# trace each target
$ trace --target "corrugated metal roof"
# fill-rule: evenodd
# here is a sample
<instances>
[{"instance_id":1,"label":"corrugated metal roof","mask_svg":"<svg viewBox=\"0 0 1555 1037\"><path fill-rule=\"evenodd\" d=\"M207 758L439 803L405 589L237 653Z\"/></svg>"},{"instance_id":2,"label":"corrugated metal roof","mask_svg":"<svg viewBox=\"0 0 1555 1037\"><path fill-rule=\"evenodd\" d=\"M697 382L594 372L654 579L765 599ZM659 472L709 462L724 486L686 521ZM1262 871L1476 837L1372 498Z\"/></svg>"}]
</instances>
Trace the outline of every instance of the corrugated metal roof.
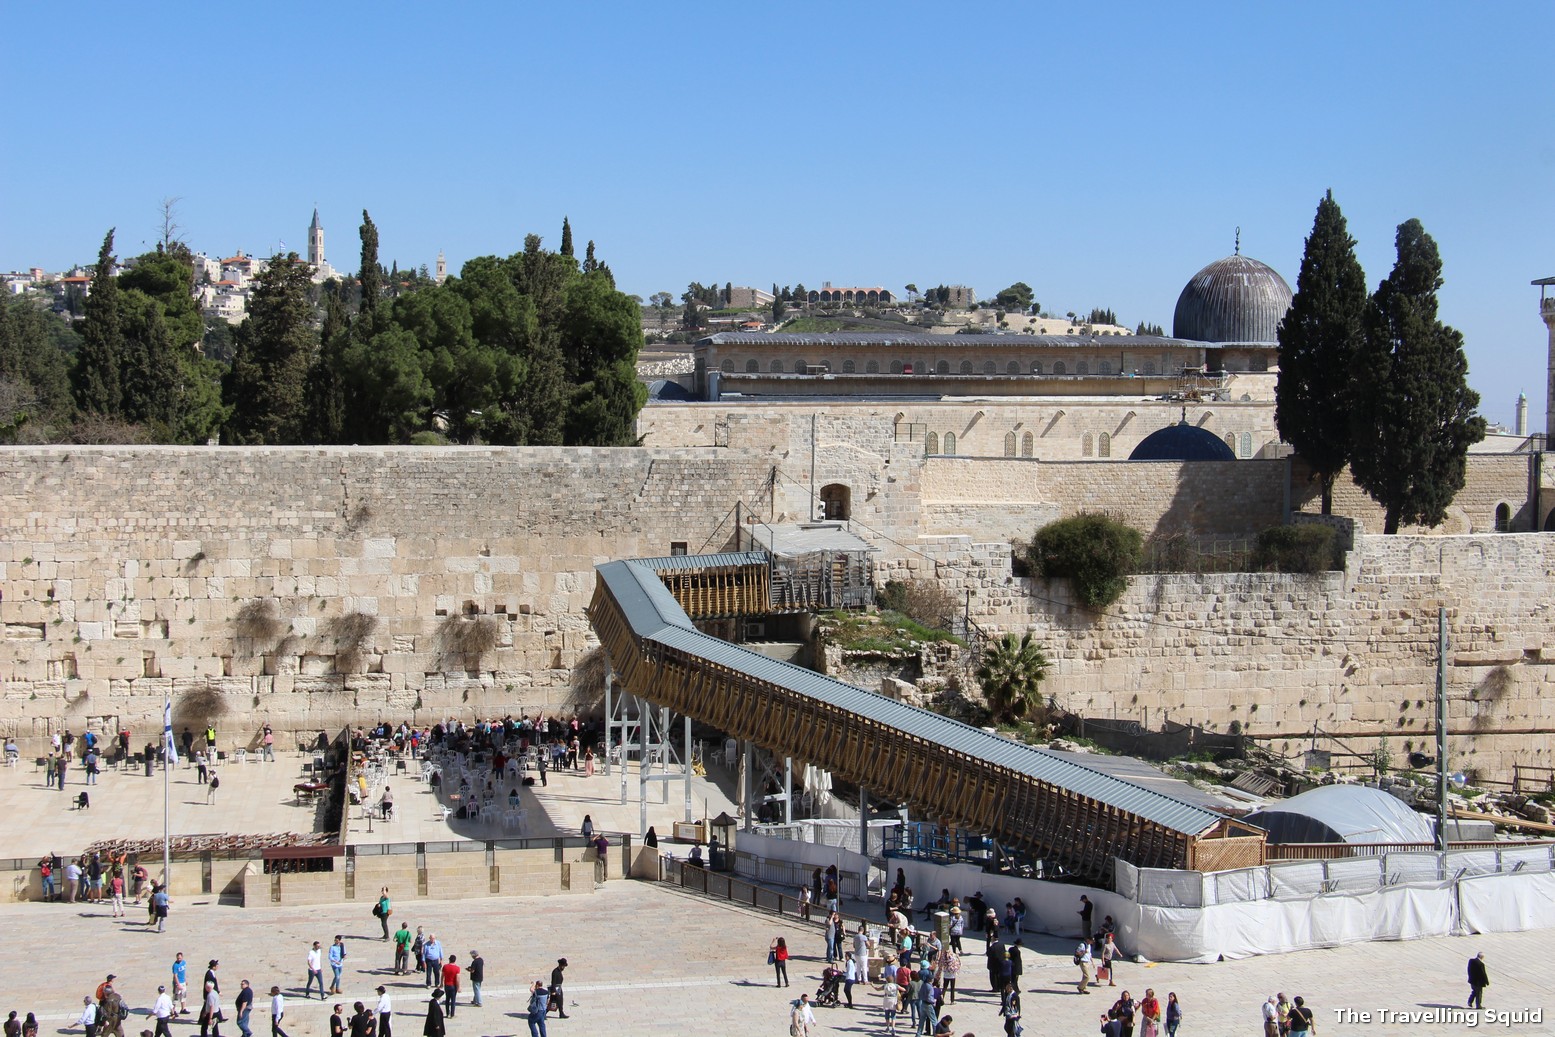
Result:
<instances>
[{"instance_id":1,"label":"corrugated metal roof","mask_svg":"<svg viewBox=\"0 0 1555 1037\"><path fill-rule=\"evenodd\" d=\"M615 561L597 568L637 636L798 694L821 701L956 751L1058 786L1183 834L1199 835L1223 820L1220 815L1126 780L1086 767L1057 755L872 693L789 663L780 662L696 630L648 565L638 561ZM657 596L647 584L658 586Z\"/></svg>"},{"instance_id":2,"label":"corrugated metal roof","mask_svg":"<svg viewBox=\"0 0 1555 1037\"><path fill-rule=\"evenodd\" d=\"M917 333L892 334L888 333L763 333L725 332L699 339L697 344L762 346L772 348L785 346L822 348L830 346L898 346L920 348L986 347L991 346L1028 348L1032 346L1071 348L1090 348L1111 346L1217 348L1218 343L1177 338L1131 335L1076 336L1010 334L970 334L936 335Z\"/></svg>"},{"instance_id":3,"label":"corrugated metal roof","mask_svg":"<svg viewBox=\"0 0 1555 1037\"><path fill-rule=\"evenodd\" d=\"M1277 345L1277 327L1292 303L1292 291L1279 273L1261 262L1239 253L1208 265L1195 274L1181 292L1174 311L1173 334L1227 344Z\"/></svg>"},{"instance_id":4,"label":"corrugated metal roof","mask_svg":"<svg viewBox=\"0 0 1555 1037\"><path fill-rule=\"evenodd\" d=\"M631 560L636 564L649 567L657 572L698 569L715 569L741 567L751 565L767 565L767 554L761 551L748 551L700 555L675 555Z\"/></svg>"}]
</instances>

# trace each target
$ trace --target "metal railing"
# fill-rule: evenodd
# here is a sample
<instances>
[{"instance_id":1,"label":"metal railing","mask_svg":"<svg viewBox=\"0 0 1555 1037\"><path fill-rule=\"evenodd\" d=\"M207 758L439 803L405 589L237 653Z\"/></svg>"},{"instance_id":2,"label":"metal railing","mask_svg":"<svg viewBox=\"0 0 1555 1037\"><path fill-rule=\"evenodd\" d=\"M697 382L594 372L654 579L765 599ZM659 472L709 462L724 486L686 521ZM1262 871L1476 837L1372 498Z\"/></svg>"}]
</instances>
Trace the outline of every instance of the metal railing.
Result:
<instances>
[{"instance_id":1,"label":"metal railing","mask_svg":"<svg viewBox=\"0 0 1555 1037\"><path fill-rule=\"evenodd\" d=\"M1392 853L1415 852L1433 852L1436 846L1430 842L1408 842L1404 843L1312 843L1268 844L1267 857L1271 862L1282 860L1331 860L1385 855ZM1535 846L1548 846L1552 844L1532 841L1514 843L1490 841L1454 841L1449 844L1449 850L1497 850Z\"/></svg>"}]
</instances>

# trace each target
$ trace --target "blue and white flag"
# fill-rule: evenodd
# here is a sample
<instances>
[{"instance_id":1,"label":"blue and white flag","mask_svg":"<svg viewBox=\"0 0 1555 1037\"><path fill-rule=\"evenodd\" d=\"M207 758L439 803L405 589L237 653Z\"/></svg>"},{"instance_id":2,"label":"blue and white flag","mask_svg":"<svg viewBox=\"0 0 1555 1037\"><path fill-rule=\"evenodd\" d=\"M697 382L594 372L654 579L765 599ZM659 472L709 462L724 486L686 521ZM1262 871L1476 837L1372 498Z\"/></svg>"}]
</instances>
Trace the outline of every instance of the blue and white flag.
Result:
<instances>
[{"instance_id":1,"label":"blue and white flag","mask_svg":"<svg viewBox=\"0 0 1555 1037\"><path fill-rule=\"evenodd\" d=\"M178 756L173 732L171 706L171 702L169 698L165 703L164 718L164 745L168 766L175 766L178 762Z\"/></svg>"}]
</instances>

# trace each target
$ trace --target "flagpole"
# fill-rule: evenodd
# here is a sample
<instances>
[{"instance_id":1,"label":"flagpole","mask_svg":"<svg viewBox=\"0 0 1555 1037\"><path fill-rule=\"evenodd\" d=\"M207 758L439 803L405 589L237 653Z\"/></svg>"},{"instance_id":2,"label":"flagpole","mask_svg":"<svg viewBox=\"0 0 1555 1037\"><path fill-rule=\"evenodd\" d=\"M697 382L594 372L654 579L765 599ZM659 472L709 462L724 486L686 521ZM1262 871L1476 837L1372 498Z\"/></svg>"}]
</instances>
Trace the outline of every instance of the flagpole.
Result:
<instances>
[{"instance_id":1,"label":"flagpole","mask_svg":"<svg viewBox=\"0 0 1555 1037\"><path fill-rule=\"evenodd\" d=\"M164 801L163 890L170 895L171 864L170 855L170 771L175 758L171 718L171 700L169 695L165 703L164 718L164 743L163 747L164 763L163 771L164 781Z\"/></svg>"}]
</instances>

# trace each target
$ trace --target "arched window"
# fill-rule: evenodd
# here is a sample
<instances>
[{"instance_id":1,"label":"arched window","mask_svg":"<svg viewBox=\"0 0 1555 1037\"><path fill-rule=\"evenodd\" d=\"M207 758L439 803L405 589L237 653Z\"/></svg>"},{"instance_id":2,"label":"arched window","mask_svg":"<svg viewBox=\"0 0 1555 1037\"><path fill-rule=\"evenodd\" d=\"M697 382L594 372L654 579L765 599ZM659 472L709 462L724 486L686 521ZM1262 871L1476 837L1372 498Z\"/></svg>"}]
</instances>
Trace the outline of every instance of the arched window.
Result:
<instances>
[{"instance_id":1,"label":"arched window","mask_svg":"<svg viewBox=\"0 0 1555 1037\"><path fill-rule=\"evenodd\" d=\"M1504 503L1499 503L1495 510L1495 530L1498 532L1509 532L1511 527L1511 510L1508 504Z\"/></svg>"},{"instance_id":2,"label":"arched window","mask_svg":"<svg viewBox=\"0 0 1555 1037\"><path fill-rule=\"evenodd\" d=\"M733 373L735 370L735 361L731 358L724 358L720 364L720 371L727 373Z\"/></svg>"},{"instance_id":3,"label":"arched window","mask_svg":"<svg viewBox=\"0 0 1555 1037\"><path fill-rule=\"evenodd\" d=\"M1021 457L1034 457L1034 434L1028 431L1022 434L1021 441Z\"/></svg>"},{"instance_id":4,"label":"arched window","mask_svg":"<svg viewBox=\"0 0 1555 1037\"><path fill-rule=\"evenodd\" d=\"M1052 372L1055 376L1061 376L1065 374L1065 364L1061 361L1054 361Z\"/></svg>"},{"instance_id":5,"label":"arched window","mask_svg":"<svg viewBox=\"0 0 1555 1037\"><path fill-rule=\"evenodd\" d=\"M866 373L871 374L878 374L880 371L879 361L875 360L868 360L866 363Z\"/></svg>"},{"instance_id":6,"label":"arched window","mask_svg":"<svg viewBox=\"0 0 1555 1037\"><path fill-rule=\"evenodd\" d=\"M770 362L769 368L771 373L781 373L783 370L783 366L781 360L775 359Z\"/></svg>"},{"instance_id":7,"label":"arched window","mask_svg":"<svg viewBox=\"0 0 1555 1037\"><path fill-rule=\"evenodd\" d=\"M1076 367L1076 374L1083 376L1089 374L1089 369L1087 361L1082 360L1077 362Z\"/></svg>"},{"instance_id":8,"label":"arched window","mask_svg":"<svg viewBox=\"0 0 1555 1037\"><path fill-rule=\"evenodd\" d=\"M1155 361L1146 361L1144 364L1144 374L1147 376L1153 376L1157 374Z\"/></svg>"},{"instance_id":9,"label":"arched window","mask_svg":"<svg viewBox=\"0 0 1555 1037\"><path fill-rule=\"evenodd\" d=\"M1237 447L1237 436L1233 433L1228 433L1225 437L1225 441L1229 449L1235 454Z\"/></svg>"},{"instance_id":10,"label":"arched window","mask_svg":"<svg viewBox=\"0 0 1555 1037\"><path fill-rule=\"evenodd\" d=\"M935 367L936 374L947 375L950 373L950 366L949 361L943 359L938 361Z\"/></svg>"},{"instance_id":11,"label":"arched window","mask_svg":"<svg viewBox=\"0 0 1555 1037\"><path fill-rule=\"evenodd\" d=\"M1085 432L1082 436L1082 441L1081 445L1082 453L1082 457L1091 457L1093 453L1093 438L1091 432Z\"/></svg>"},{"instance_id":12,"label":"arched window","mask_svg":"<svg viewBox=\"0 0 1555 1037\"><path fill-rule=\"evenodd\" d=\"M851 491L847 485L834 483L823 486L819 494L824 519L828 521L847 521L851 516Z\"/></svg>"},{"instance_id":13,"label":"arched window","mask_svg":"<svg viewBox=\"0 0 1555 1037\"><path fill-rule=\"evenodd\" d=\"M745 369L747 373L755 373L759 372L759 360L752 358L746 361Z\"/></svg>"},{"instance_id":14,"label":"arched window","mask_svg":"<svg viewBox=\"0 0 1555 1037\"><path fill-rule=\"evenodd\" d=\"M1111 438L1109 433L1103 432L1099 434L1097 443L1098 447L1098 456L1104 458L1111 457Z\"/></svg>"},{"instance_id":15,"label":"arched window","mask_svg":"<svg viewBox=\"0 0 1555 1037\"><path fill-rule=\"evenodd\" d=\"M1251 458L1253 450L1252 436L1250 432L1244 432L1240 434L1240 448L1239 455L1243 458Z\"/></svg>"},{"instance_id":16,"label":"arched window","mask_svg":"<svg viewBox=\"0 0 1555 1037\"><path fill-rule=\"evenodd\" d=\"M983 373L990 376L996 374L997 370L996 363L991 360L984 362Z\"/></svg>"},{"instance_id":17,"label":"arched window","mask_svg":"<svg viewBox=\"0 0 1555 1037\"><path fill-rule=\"evenodd\" d=\"M956 435L952 432L946 432L943 438L943 453L947 455L953 455L956 451Z\"/></svg>"},{"instance_id":18,"label":"arched window","mask_svg":"<svg viewBox=\"0 0 1555 1037\"><path fill-rule=\"evenodd\" d=\"M1031 374L1038 375L1042 374L1042 363L1039 361L1033 361L1031 364Z\"/></svg>"},{"instance_id":19,"label":"arched window","mask_svg":"<svg viewBox=\"0 0 1555 1037\"><path fill-rule=\"evenodd\" d=\"M898 375L903 373L903 363L899 360L892 360L890 366L890 373L893 374Z\"/></svg>"},{"instance_id":20,"label":"arched window","mask_svg":"<svg viewBox=\"0 0 1555 1037\"><path fill-rule=\"evenodd\" d=\"M931 432L927 432L925 440L925 450L926 454L933 455L939 453L939 447L938 434Z\"/></svg>"},{"instance_id":21,"label":"arched window","mask_svg":"<svg viewBox=\"0 0 1555 1037\"><path fill-rule=\"evenodd\" d=\"M806 361L802 359L795 361L794 368L794 373L799 374L803 374L807 373L808 365Z\"/></svg>"},{"instance_id":22,"label":"arched window","mask_svg":"<svg viewBox=\"0 0 1555 1037\"><path fill-rule=\"evenodd\" d=\"M1016 456L1017 439L1015 434L1012 430L1004 435L1004 456L1011 457Z\"/></svg>"},{"instance_id":23,"label":"arched window","mask_svg":"<svg viewBox=\"0 0 1555 1037\"><path fill-rule=\"evenodd\" d=\"M1103 360L1099 362L1098 373L1104 376L1109 376L1113 373L1110 361Z\"/></svg>"},{"instance_id":24,"label":"arched window","mask_svg":"<svg viewBox=\"0 0 1555 1037\"><path fill-rule=\"evenodd\" d=\"M973 366L971 360L964 360L960 362L959 373L963 375L969 375L973 373Z\"/></svg>"},{"instance_id":25,"label":"arched window","mask_svg":"<svg viewBox=\"0 0 1555 1037\"><path fill-rule=\"evenodd\" d=\"M851 359L845 359L842 363L842 372L849 374L855 373L855 361Z\"/></svg>"},{"instance_id":26,"label":"arched window","mask_svg":"<svg viewBox=\"0 0 1555 1037\"><path fill-rule=\"evenodd\" d=\"M1006 373L1009 375L1019 375L1020 371L1019 363L1013 360L1008 362L1006 369Z\"/></svg>"}]
</instances>

